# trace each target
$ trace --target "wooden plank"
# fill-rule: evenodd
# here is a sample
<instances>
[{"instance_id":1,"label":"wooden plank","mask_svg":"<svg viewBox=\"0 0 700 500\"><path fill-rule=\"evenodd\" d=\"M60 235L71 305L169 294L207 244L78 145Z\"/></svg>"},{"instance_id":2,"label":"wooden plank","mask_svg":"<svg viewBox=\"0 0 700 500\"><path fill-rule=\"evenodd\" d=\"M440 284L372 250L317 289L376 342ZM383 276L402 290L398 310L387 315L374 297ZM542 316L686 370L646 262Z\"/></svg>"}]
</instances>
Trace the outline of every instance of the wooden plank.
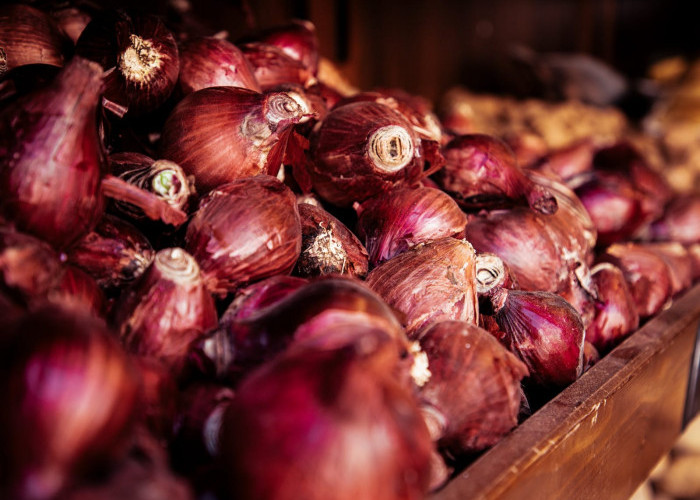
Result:
<instances>
[{"instance_id":1,"label":"wooden plank","mask_svg":"<svg viewBox=\"0 0 700 500\"><path fill-rule=\"evenodd\" d=\"M626 500L646 477L657 461L669 451L681 431L689 370L700 317L700 284L625 341L573 384L524 422L502 441L478 459L440 491L431 496L432 500L556 498L577 499L601 498Z\"/></svg>"}]
</instances>

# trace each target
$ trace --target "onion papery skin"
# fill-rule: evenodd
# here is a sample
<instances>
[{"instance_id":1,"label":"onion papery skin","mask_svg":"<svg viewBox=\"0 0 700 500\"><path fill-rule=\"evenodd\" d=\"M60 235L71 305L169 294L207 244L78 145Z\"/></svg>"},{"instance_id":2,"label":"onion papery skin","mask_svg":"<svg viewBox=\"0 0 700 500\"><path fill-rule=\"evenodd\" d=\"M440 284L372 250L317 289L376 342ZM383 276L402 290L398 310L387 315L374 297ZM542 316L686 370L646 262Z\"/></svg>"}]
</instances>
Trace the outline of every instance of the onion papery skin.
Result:
<instances>
[{"instance_id":1,"label":"onion papery skin","mask_svg":"<svg viewBox=\"0 0 700 500\"><path fill-rule=\"evenodd\" d=\"M419 342L429 361L430 379L418 392L419 399L437 409L445 419L445 426L438 442L439 448L452 457L456 457L473 454L493 446L517 425L521 399L520 382L528 373L526 366L504 347L493 335L473 324L457 321L437 322L421 332Z\"/></svg>"},{"instance_id":2,"label":"onion papery skin","mask_svg":"<svg viewBox=\"0 0 700 500\"><path fill-rule=\"evenodd\" d=\"M700 242L700 195L687 195L677 197L670 201L666 207L662 216L651 224L649 234L650 239L657 241L673 241L685 244L690 244Z\"/></svg>"},{"instance_id":3,"label":"onion papery skin","mask_svg":"<svg viewBox=\"0 0 700 500\"><path fill-rule=\"evenodd\" d=\"M357 227L358 234L364 241L368 252L371 266L375 266L421 243L446 237L460 238L464 236L464 229L467 223L467 217L454 200L446 193L438 189L426 187L416 188L397 188L385 194L368 200L355 208L359 215Z\"/></svg>"},{"instance_id":4,"label":"onion papery skin","mask_svg":"<svg viewBox=\"0 0 700 500\"><path fill-rule=\"evenodd\" d=\"M554 214L557 210L557 200L548 190L529 179L518 165L515 155L508 145L500 139L484 134L469 134L453 138L442 150L447 164L435 174L436 182L447 192L466 210L473 211L481 209L496 209L525 203L534 210L544 214Z\"/></svg>"},{"instance_id":5,"label":"onion papery skin","mask_svg":"<svg viewBox=\"0 0 700 500\"><path fill-rule=\"evenodd\" d=\"M596 302L596 311L594 320L586 329L586 340L592 343L600 353L606 353L618 344L627 336L636 330L639 325L639 317L634 299L621 270L617 267L609 263L602 263L595 266L590 270L598 291L598 298Z\"/></svg>"},{"instance_id":6,"label":"onion papery skin","mask_svg":"<svg viewBox=\"0 0 700 500\"><path fill-rule=\"evenodd\" d=\"M170 248L159 251L151 265L135 285L123 293L115 307L114 322L118 327L121 340L127 351L134 354L156 358L167 364L176 375L181 371L191 343L202 337L217 325L218 319L215 305L194 258L181 248Z\"/></svg>"},{"instance_id":7,"label":"onion papery skin","mask_svg":"<svg viewBox=\"0 0 700 500\"><path fill-rule=\"evenodd\" d=\"M66 253L69 262L84 270L94 278L101 287L107 290L122 288L140 277L149 266L155 256L155 252L148 239L133 225L114 216L106 214L94 229L74 245L69 248Z\"/></svg>"},{"instance_id":8,"label":"onion papery skin","mask_svg":"<svg viewBox=\"0 0 700 500\"><path fill-rule=\"evenodd\" d=\"M194 176L197 193L204 194L223 184L241 178L262 174L276 175L281 165L288 134L292 125L303 119L308 111L304 109L291 97L284 93L274 92L262 94L246 89L234 87L213 87L194 92L186 97L176 106L164 125L161 141L161 157L171 160L181 166L187 174Z\"/></svg>"},{"instance_id":9,"label":"onion papery skin","mask_svg":"<svg viewBox=\"0 0 700 500\"><path fill-rule=\"evenodd\" d=\"M243 43L255 40L266 44L275 46L282 50L286 55L295 60L300 62L314 77L318 72L319 60L319 44L315 25L311 22L307 20L292 20L290 23L272 27L259 31L251 36L241 41Z\"/></svg>"},{"instance_id":10,"label":"onion papery skin","mask_svg":"<svg viewBox=\"0 0 700 500\"><path fill-rule=\"evenodd\" d=\"M46 13L28 5L15 4L3 6L0 10L0 78L14 68L31 64L46 64L56 66L63 66L70 53L71 43L60 31L52 18Z\"/></svg>"},{"instance_id":11,"label":"onion papery skin","mask_svg":"<svg viewBox=\"0 0 700 500\"><path fill-rule=\"evenodd\" d=\"M177 45L174 36L158 17L152 15L132 14L121 11L105 11L93 18L83 31L76 43L76 54L99 63L106 70L112 70L106 78L105 99L125 108L131 116L139 116L156 110L165 103L175 87L179 72L179 57Z\"/></svg>"},{"instance_id":12,"label":"onion papery skin","mask_svg":"<svg viewBox=\"0 0 700 500\"><path fill-rule=\"evenodd\" d=\"M410 339L422 328L432 323L445 320L458 320L476 324L478 320L479 312L476 284L475 251L468 241L448 237L419 245L398 255L375 268L367 275L366 283L392 307L404 314L403 322Z\"/></svg>"},{"instance_id":13,"label":"onion papery skin","mask_svg":"<svg viewBox=\"0 0 700 500\"><path fill-rule=\"evenodd\" d=\"M672 295L675 297L691 287L693 281L692 270L693 265L691 256L682 244L675 242L657 242L653 243L641 243L642 247L654 253L663 259L668 266L671 290Z\"/></svg>"},{"instance_id":14,"label":"onion papery skin","mask_svg":"<svg viewBox=\"0 0 700 500\"><path fill-rule=\"evenodd\" d=\"M307 168L313 190L325 201L338 206L347 206L387 192L399 185L411 185L417 182L423 174L424 163L421 143L410 123L390 108L375 102L359 102L339 107L329 113L310 137L310 162Z\"/></svg>"},{"instance_id":15,"label":"onion papery skin","mask_svg":"<svg viewBox=\"0 0 700 500\"><path fill-rule=\"evenodd\" d=\"M97 223L103 211L103 200L99 186L107 166L97 133L96 112L102 86L102 72L98 65L76 57L59 73L50 86L25 96L5 107L0 115L0 211L21 230L35 235L62 250L90 231Z\"/></svg>"},{"instance_id":16,"label":"onion papery skin","mask_svg":"<svg viewBox=\"0 0 700 500\"><path fill-rule=\"evenodd\" d=\"M5 450L0 459L2 472L0 481L3 498L30 499L34 500L54 498L59 491L82 475L124 456L134 418L134 413L138 399L138 382L127 357L103 322L91 316L79 314L51 306L34 311L18 322L0 351L1 362L0 392L9 409L0 416L0 433Z\"/></svg>"},{"instance_id":17,"label":"onion papery skin","mask_svg":"<svg viewBox=\"0 0 700 500\"><path fill-rule=\"evenodd\" d=\"M179 53L180 59L180 70L178 83L180 94L184 96L201 89L212 87L227 86L244 88L258 92L262 90L254 74L253 68L241 50L235 45L226 40L210 37L195 37L184 42L180 47Z\"/></svg>"},{"instance_id":18,"label":"onion papery skin","mask_svg":"<svg viewBox=\"0 0 700 500\"><path fill-rule=\"evenodd\" d=\"M229 481L231 496L240 499L311 500L344 499L385 500L419 500L426 495L430 478L431 439L413 396L387 374L370 366L349 347L334 349L304 349L278 358L253 373L239 386L234 399L224 415L221 438L221 462Z\"/></svg>"},{"instance_id":19,"label":"onion papery skin","mask_svg":"<svg viewBox=\"0 0 700 500\"><path fill-rule=\"evenodd\" d=\"M665 261L655 253L639 245L632 243L620 243L609 246L598 256L598 262L610 262L622 270L635 302L640 321L661 311L667 304L672 294L670 271Z\"/></svg>"},{"instance_id":20,"label":"onion papery skin","mask_svg":"<svg viewBox=\"0 0 700 500\"><path fill-rule=\"evenodd\" d=\"M251 65L256 79L263 90L267 90L282 84L293 83L307 87L315 83L316 79L308 68L301 62L291 57L280 48L274 45L260 42L250 42L237 45L241 50Z\"/></svg>"},{"instance_id":21,"label":"onion papery skin","mask_svg":"<svg viewBox=\"0 0 700 500\"><path fill-rule=\"evenodd\" d=\"M224 295L252 282L277 274L288 274L296 263L301 250L301 226L295 197L290 189L274 177L262 175L237 180L221 186L201 200L199 209L193 215L188 225L185 238L187 251L193 255L199 264L208 287L215 294Z\"/></svg>"},{"instance_id":22,"label":"onion papery skin","mask_svg":"<svg viewBox=\"0 0 700 500\"><path fill-rule=\"evenodd\" d=\"M563 148L552 151L539 160L531 167L537 171L554 175L564 183L574 180L579 175L589 172L593 169L593 159L595 152L595 145L591 139L583 139Z\"/></svg>"},{"instance_id":23,"label":"onion papery skin","mask_svg":"<svg viewBox=\"0 0 700 500\"><path fill-rule=\"evenodd\" d=\"M560 296L547 292L532 292L501 289L492 296L494 318L504 335L501 341L506 347L523 361L529 370L529 375L525 381L529 385L548 390L562 389L573 382L583 373L583 352L585 336L583 321L577 311Z\"/></svg>"}]
</instances>

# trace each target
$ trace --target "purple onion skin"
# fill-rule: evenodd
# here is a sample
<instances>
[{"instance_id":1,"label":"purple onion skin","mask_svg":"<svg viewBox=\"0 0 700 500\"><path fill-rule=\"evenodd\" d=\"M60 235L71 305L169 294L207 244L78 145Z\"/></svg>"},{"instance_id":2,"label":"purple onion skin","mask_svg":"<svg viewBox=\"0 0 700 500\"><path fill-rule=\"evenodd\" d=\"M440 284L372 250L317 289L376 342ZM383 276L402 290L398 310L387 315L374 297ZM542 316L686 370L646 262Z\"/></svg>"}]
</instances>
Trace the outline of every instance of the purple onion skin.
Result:
<instances>
[{"instance_id":1,"label":"purple onion skin","mask_svg":"<svg viewBox=\"0 0 700 500\"><path fill-rule=\"evenodd\" d=\"M296 263L301 251L301 227L295 195L288 187L274 177L262 175L237 180L221 186L201 200L199 208L190 220L185 238L186 248L197 260L210 290L215 294L224 295L252 282L278 274L288 274Z\"/></svg>"},{"instance_id":2,"label":"purple onion skin","mask_svg":"<svg viewBox=\"0 0 700 500\"><path fill-rule=\"evenodd\" d=\"M324 209L307 203L300 203L298 207L300 217L302 234L302 245L300 255L293 272L296 275L308 278L332 274L363 278L367 275L369 264L369 259L367 251L358 238L339 220Z\"/></svg>"},{"instance_id":3,"label":"purple onion skin","mask_svg":"<svg viewBox=\"0 0 700 500\"><path fill-rule=\"evenodd\" d=\"M386 194L368 200L355 208L359 215L357 227L358 234L364 241L368 252L371 266L373 267L421 243L446 237L460 238L464 236L464 229L467 223L467 217L454 200L447 194L441 190L428 187L398 188Z\"/></svg>"},{"instance_id":4,"label":"purple onion skin","mask_svg":"<svg viewBox=\"0 0 700 500\"><path fill-rule=\"evenodd\" d=\"M693 269L692 257L681 243L673 242L657 242L655 243L641 243L642 247L652 252L661 257L668 266L671 290L673 297L677 296L692 286L693 276Z\"/></svg>"},{"instance_id":5,"label":"purple onion skin","mask_svg":"<svg viewBox=\"0 0 700 500\"><path fill-rule=\"evenodd\" d=\"M307 112L294 99L283 92L258 93L251 90L234 87L211 87L194 92L180 101L168 118L163 128L161 142L161 157L178 163L187 174L195 177L196 191L203 194L227 182L260 174L276 175L283 158L285 145L292 126L304 118Z\"/></svg>"},{"instance_id":6,"label":"purple onion skin","mask_svg":"<svg viewBox=\"0 0 700 500\"><path fill-rule=\"evenodd\" d=\"M251 65L256 79L264 91L285 83L294 83L306 87L314 83L315 79L311 71L301 62L291 57L280 48L271 44L259 42L251 42L238 45Z\"/></svg>"},{"instance_id":7,"label":"purple onion skin","mask_svg":"<svg viewBox=\"0 0 700 500\"><path fill-rule=\"evenodd\" d=\"M632 294L640 320L650 317L662 310L667 305L672 293L670 271L664 260L653 252L633 243L614 244L598 255L598 261L611 263L621 269Z\"/></svg>"},{"instance_id":8,"label":"purple onion skin","mask_svg":"<svg viewBox=\"0 0 700 500\"><path fill-rule=\"evenodd\" d=\"M56 288L50 291L47 297L48 302L62 306L65 308L74 308L102 318L106 310L106 299L102 290L94 279L88 274L77 267L72 265L65 265L59 282Z\"/></svg>"},{"instance_id":9,"label":"purple onion skin","mask_svg":"<svg viewBox=\"0 0 700 500\"><path fill-rule=\"evenodd\" d=\"M419 398L438 410L445 418L446 424L438 443L439 447L453 457L473 454L493 446L517 425L521 399L520 382L528 373L526 366L504 347L488 332L472 324L458 321L437 322L421 332L419 342L429 361L430 379L418 392Z\"/></svg>"},{"instance_id":10,"label":"purple onion skin","mask_svg":"<svg viewBox=\"0 0 700 500\"><path fill-rule=\"evenodd\" d=\"M600 353L606 353L618 344L627 336L636 330L639 325L639 317L634 299L621 270L617 267L608 263L603 263L595 266L591 271L592 277L598 289L598 299L596 303L595 319L586 329L586 340L592 344Z\"/></svg>"},{"instance_id":11,"label":"purple onion skin","mask_svg":"<svg viewBox=\"0 0 700 500\"><path fill-rule=\"evenodd\" d=\"M2 357L0 391L8 409L0 415L0 433L5 449L0 459L0 488L3 498L28 499L52 499L64 487L82 475L124 456L134 419L138 396L137 379L125 354L103 322L91 316L78 314L54 306L36 310L18 322L0 351Z\"/></svg>"},{"instance_id":12,"label":"purple onion skin","mask_svg":"<svg viewBox=\"0 0 700 500\"><path fill-rule=\"evenodd\" d=\"M575 381L583 372L584 325L578 312L560 296L546 292L531 292L501 289L494 297L494 317L501 330L505 335L501 340L504 345L524 362L530 372L525 383L545 389L560 389Z\"/></svg>"},{"instance_id":13,"label":"purple onion skin","mask_svg":"<svg viewBox=\"0 0 700 500\"><path fill-rule=\"evenodd\" d=\"M300 277L281 275L277 275L259 281L237 291L233 300L226 309L225 317L221 321L234 321L243 320L253 315L261 309L272 305L282 300L288 295L296 291L310 281Z\"/></svg>"},{"instance_id":14,"label":"purple onion skin","mask_svg":"<svg viewBox=\"0 0 700 500\"><path fill-rule=\"evenodd\" d=\"M408 336L412 337L422 328L432 323L445 320L459 320L476 324L478 321L479 311L476 287L475 253L473 247L465 240L458 240L454 238L444 238L423 244L396 256L372 270L367 277L366 283L392 307L404 315L403 320Z\"/></svg>"},{"instance_id":15,"label":"purple onion skin","mask_svg":"<svg viewBox=\"0 0 700 500\"><path fill-rule=\"evenodd\" d=\"M102 70L97 65L76 56L60 73L49 87L23 97L3 109L0 117L0 212L20 230L36 235L61 250L79 239L96 225L103 211L103 200L100 189L101 180L106 167L105 158L97 135L96 112L102 88Z\"/></svg>"},{"instance_id":16,"label":"purple onion skin","mask_svg":"<svg viewBox=\"0 0 700 500\"><path fill-rule=\"evenodd\" d=\"M424 163L422 159L421 144L410 123L389 107L373 102L359 102L336 108L330 112L310 137L310 163L307 168L309 177L314 190L325 201L338 206L349 206L389 191L399 185L411 185L417 183L423 174ZM372 145L372 138L383 130L390 130L383 127L398 127L388 134L389 140Z\"/></svg>"},{"instance_id":17,"label":"purple onion skin","mask_svg":"<svg viewBox=\"0 0 700 500\"><path fill-rule=\"evenodd\" d=\"M661 218L651 224L649 234L650 239L657 241L674 241L686 244L691 244L700 242L700 195L688 195L675 198L668 203Z\"/></svg>"},{"instance_id":18,"label":"purple onion skin","mask_svg":"<svg viewBox=\"0 0 700 500\"><path fill-rule=\"evenodd\" d=\"M249 41L256 40L266 44L275 46L282 50L286 55L302 64L312 75L316 75L318 71L319 59L319 44L315 26L310 21L304 20L293 20L290 24L275 26L260 31L244 41Z\"/></svg>"},{"instance_id":19,"label":"purple onion skin","mask_svg":"<svg viewBox=\"0 0 700 500\"><path fill-rule=\"evenodd\" d=\"M369 365L350 348L334 349L305 349L280 357L257 370L242 383L224 416L221 438L222 467L229 480L231 496L240 499L311 500L344 499L383 500L419 500L426 496L430 478L431 440L414 398L387 373Z\"/></svg>"},{"instance_id":20,"label":"purple onion skin","mask_svg":"<svg viewBox=\"0 0 700 500\"><path fill-rule=\"evenodd\" d=\"M170 248L158 252L152 264L137 283L121 295L114 311L114 323L118 326L121 340L129 353L157 358L165 363L177 374L181 371L191 343L202 337L217 325L218 321L214 300L207 289L203 278L193 257L180 248Z\"/></svg>"},{"instance_id":21,"label":"purple onion skin","mask_svg":"<svg viewBox=\"0 0 700 500\"><path fill-rule=\"evenodd\" d=\"M570 180L581 174L591 171L593 167L593 159L595 152L595 145L590 139L584 139L564 148L552 151L542 158L537 161L533 168L539 171L547 172L555 175L560 179L565 182Z\"/></svg>"},{"instance_id":22,"label":"purple onion skin","mask_svg":"<svg viewBox=\"0 0 700 500\"><path fill-rule=\"evenodd\" d=\"M456 137L443 148L446 164L435 176L438 184L458 201L464 209L471 210L503 208L524 202L537 212L551 215L557 211L557 200L547 189L531 181L518 165L515 155L508 145L499 139L485 134L470 134Z\"/></svg>"},{"instance_id":23,"label":"purple onion skin","mask_svg":"<svg viewBox=\"0 0 700 500\"><path fill-rule=\"evenodd\" d=\"M140 277L153 260L155 252L147 238L133 225L114 216L105 214L93 231L87 234L79 241L67 250L68 262L82 269L94 278L101 287L107 290L119 289L131 283Z\"/></svg>"},{"instance_id":24,"label":"purple onion skin","mask_svg":"<svg viewBox=\"0 0 700 500\"><path fill-rule=\"evenodd\" d=\"M181 95L186 95L204 88L223 86L239 87L248 89L258 92L262 91L260 85L255 77L253 68L240 49L233 44L225 40L209 37L197 37L186 41L180 47L180 70L178 83Z\"/></svg>"}]
</instances>

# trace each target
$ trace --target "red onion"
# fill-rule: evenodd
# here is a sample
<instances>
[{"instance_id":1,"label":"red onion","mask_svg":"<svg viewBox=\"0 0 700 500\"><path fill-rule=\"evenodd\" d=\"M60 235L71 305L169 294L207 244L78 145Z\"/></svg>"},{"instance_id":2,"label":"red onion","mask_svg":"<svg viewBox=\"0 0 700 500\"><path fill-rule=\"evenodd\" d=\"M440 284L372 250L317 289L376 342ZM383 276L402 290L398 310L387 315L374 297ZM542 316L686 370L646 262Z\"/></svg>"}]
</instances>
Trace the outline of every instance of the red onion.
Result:
<instances>
[{"instance_id":1,"label":"red onion","mask_svg":"<svg viewBox=\"0 0 700 500\"><path fill-rule=\"evenodd\" d=\"M637 329L639 325L639 317L633 297L622 272L619 268L609 263L600 263L591 270L592 278L598 290L598 299L596 303L596 312L593 322L586 328L586 339L593 344L599 352L606 353L614 347L628 335Z\"/></svg>"},{"instance_id":2,"label":"red onion","mask_svg":"<svg viewBox=\"0 0 700 500\"><path fill-rule=\"evenodd\" d=\"M186 237L186 248L195 258L199 264L208 287L214 293L222 295L234 291L241 286L277 274L290 273L299 256L301 248L301 230L299 216L295 197L291 190L274 177L261 175L237 180L221 186L202 199L200 206L188 225Z\"/></svg>"},{"instance_id":3,"label":"red onion","mask_svg":"<svg viewBox=\"0 0 700 500\"><path fill-rule=\"evenodd\" d=\"M1 361L0 393L7 406L0 416L0 436L5 447L0 457L0 490L5 498L30 499L49 499L82 474L97 469L108 461L124 455L137 398L137 381L125 355L103 322L93 317L55 308L43 308L25 317L15 325L14 332L0 351Z\"/></svg>"},{"instance_id":4,"label":"red onion","mask_svg":"<svg viewBox=\"0 0 700 500\"><path fill-rule=\"evenodd\" d=\"M358 238L340 221L324 209L310 204L300 203L298 207L301 222L302 240L300 256L296 263L294 273L299 276L310 277L332 274L352 276L364 278L368 271L368 255L367 251Z\"/></svg>"},{"instance_id":5,"label":"red onion","mask_svg":"<svg viewBox=\"0 0 700 500\"><path fill-rule=\"evenodd\" d=\"M550 173L567 182L579 175L590 171L593 167L593 159L595 152L595 146L592 140L588 139L583 139L562 148L554 150L542 158L538 160L534 166L537 170Z\"/></svg>"},{"instance_id":6,"label":"red onion","mask_svg":"<svg viewBox=\"0 0 700 500\"><path fill-rule=\"evenodd\" d=\"M98 65L76 57L60 72L49 87L27 95L5 107L0 115L0 211L21 230L38 236L58 248L63 248L76 241L96 225L103 210L100 182L106 164L97 135L96 110L101 89L102 72Z\"/></svg>"},{"instance_id":7,"label":"red onion","mask_svg":"<svg viewBox=\"0 0 700 500\"><path fill-rule=\"evenodd\" d=\"M700 195L686 195L673 198L665 208L664 213L661 218L655 221L650 228L650 238L657 241L674 241L686 244L700 242Z\"/></svg>"},{"instance_id":8,"label":"red onion","mask_svg":"<svg viewBox=\"0 0 700 500\"><path fill-rule=\"evenodd\" d=\"M319 62L319 54L318 39L315 25L307 20L292 20L290 23L272 27L259 31L251 36L246 38L244 42L254 40L278 47L289 57L301 63L313 76L317 74Z\"/></svg>"},{"instance_id":9,"label":"red onion","mask_svg":"<svg viewBox=\"0 0 700 500\"><path fill-rule=\"evenodd\" d=\"M238 44L241 50L251 65L256 79L263 90L270 89L281 84L294 83L307 87L315 83L314 75L303 63L291 57L282 49L274 45L258 42Z\"/></svg>"},{"instance_id":10,"label":"red onion","mask_svg":"<svg viewBox=\"0 0 700 500\"><path fill-rule=\"evenodd\" d=\"M375 500L422 499L428 491L430 475L431 439L413 397L387 373L368 363L351 348L305 349L277 358L259 369L242 383L224 416L220 443L224 473L229 481L231 496L241 500L251 499L304 500L351 499Z\"/></svg>"},{"instance_id":11,"label":"red onion","mask_svg":"<svg viewBox=\"0 0 700 500\"><path fill-rule=\"evenodd\" d=\"M394 257L372 270L367 277L366 283L392 307L404 315L403 323L410 338L415 336L420 329L432 323L445 320L459 320L476 324L479 313L475 273L475 251L468 241L448 237L419 245Z\"/></svg>"},{"instance_id":12,"label":"red onion","mask_svg":"<svg viewBox=\"0 0 700 500\"><path fill-rule=\"evenodd\" d=\"M90 275L73 265L65 265L62 271L60 280L54 289L50 290L46 298L47 301L53 304L57 304L65 308L74 308L94 315L99 317L104 315L106 307L106 299L102 290L97 283Z\"/></svg>"},{"instance_id":13,"label":"red onion","mask_svg":"<svg viewBox=\"0 0 700 500\"><path fill-rule=\"evenodd\" d=\"M197 191L205 193L224 183L262 173L276 176L282 161L287 135L292 125L307 118L309 110L304 108L292 97L283 92L258 93L246 89L230 87L215 87L194 92L181 101L168 118L164 126L161 142L162 157L174 161L182 167L188 175L194 175Z\"/></svg>"},{"instance_id":14,"label":"red onion","mask_svg":"<svg viewBox=\"0 0 700 500\"><path fill-rule=\"evenodd\" d=\"M472 324L458 321L437 322L421 332L419 341L422 349L428 356L431 378L418 392L421 403L431 405L431 411L439 412L443 423L438 443L439 447L453 457L476 453L494 445L516 426L521 399L520 380L528 374L527 367L497 341L490 333Z\"/></svg>"},{"instance_id":15,"label":"red onion","mask_svg":"<svg viewBox=\"0 0 700 500\"><path fill-rule=\"evenodd\" d=\"M491 295L493 315L504 336L501 340L504 345L524 362L530 372L526 383L545 389L560 389L575 381L581 374L583 369L584 325L578 312L560 296L547 292L530 292L497 288Z\"/></svg>"},{"instance_id":16,"label":"red onion","mask_svg":"<svg viewBox=\"0 0 700 500\"><path fill-rule=\"evenodd\" d=\"M375 102L359 102L336 108L330 112L310 137L310 164L307 171L315 193L333 205L348 206L388 191L399 185L409 185L418 181L423 174L423 165L421 143L410 123L392 109Z\"/></svg>"},{"instance_id":17,"label":"red onion","mask_svg":"<svg viewBox=\"0 0 700 500\"><path fill-rule=\"evenodd\" d=\"M667 305L672 293L671 286L670 270L664 260L655 253L636 244L628 243L624 244L615 244L608 247L598 257L599 261L612 263L621 269L634 299L638 315L642 319L653 316Z\"/></svg>"},{"instance_id":18,"label":"red onion","mask_svg":"<svg viewBox=\"0 0 700 500\"><path fill-rule=\"evenodd\" d=\"M368 200L356 206L359 217L358 222L358 234L364 241L370 256L370 265L375 266L421 243L450 236L457 238L463 237L467 220L466 216L452 198L441 190L428 187L413 188L398 188L386 194Z\"/></svg>"},{"instance_id":19,"label":"red onion","mask_svg":"<svg viewBox=\"0 0 700 500\"><path fill-rule=\"evenodd\" d=\"M70 49L70 41L61 33L53 19L47 14L29 5L13 4L0 7L0 77L14 68L25 65L34 64L48 64L56 66L62 66Z\"/></svg>"},{"instance_id":20,"label":"red onion","mask_svg":"<svg viewBox=\"0 0 700 500\"><path fill-rule=\"evenodd\" d=\"M516 157L508 145L500 139L482 134L461 135L453 139L442 149L447 163L435 176L439 185L456 199L462 207L469 210L505 207L524 200L533 210L546 214L554 214L557 209L557 200L547 189L531 181L518 165Z\"/></svg>"},{"instance_id":21,"label":"red onion","mask_svg":"<svg viewBox=\"0 0 700 500\"><path fill-rule=\"evenodd\" d=\"M75 44L79 38L80 35L92 18L86 8L81 8L68 4L58 5L50 11L50 14L55 21L59 29Z\"/></svg>"},{"instance_id":22,"label":"red onion","mask_svg":"<svg viewBox=\"0 0 700 500\"><path fill-rule=\"evenodd\" d=\"M275 275L252 284L237 291L233 301L229 305L226 310L225 321L236 320L242 320L254 314L260 309L276 303L308 283L308 280L303 278L283 275Z\"/></svg>"},{"instance_id":23,"label":"red onion","mask_svg":"<svg viewBox=\"0 0 700 500\"><path fill-rule=\"evenodd\" d=\"M178 388L169 366L154 357L132 356L132 360L136 365L140 381L141 404L139 408L140 419L152 435L163 440L168 440L172 438L178 392Z\"/></svg>"},{"instance_id":24,"label":"red onion","mask_svg":"<svg viewBox=\"0 0 700 500\"><path fill-rule=\"evenodd\" d=\"M217 315L214 301L206 288L205 283L195 259L181 248L169 248L158 252L153 262L138 282L129 290L123 293L115 307L114 320L119 329L121 340L129 352L140 355L154 357L164 361L176 374L182 369L190 344L200 338L208 331L217 325Z\"/></svg>"},{"instance_id":25,"label":"red onion","mask_svg":"<svg viewBox=\"0 0 700 500\"><path fill-rule=\"evenodd\" d=\"M106 11L92 19L81 34L76 44L76 54L101 64L105 70L112 70L106 78L105 99L108 108L122 114L127 110L132 115L141 115L155 110L161 106L171 94L177 81L179 70L179 61L177 45L172 34L159 18L149 15L131 15L121 11Z\"/></svg>"},{"instance_id":26,"label":"red onion","mask_svg":"<svg viewBox=\"0 0 700 500\"><path fill-rule=\"evenodd\" d=\"M153 260L155 253L151 245L144 235L132 225L116 217L109 215L105 215L94 230L85 236L67 251L67 257L69 262L84 270L94 278L100 286L107 289L123 287L140 277Z\"/></svg>"},{"instance_id":27,"label":"red onion","mask_svg":"<svg viewBox=\"0 0 700 500\"><path fill-rule=\"evenodd\" d=\"M521 131L519 132L507 133L501 136L501 137L512 150L516 157L518 164L526 168L532 167L537 161L546 156L549 151L549 147L544 139L539 135L531 132Z\"/></svg>"},{"instance_id":28,"label":"red onion","mask_svg":"<svg viewBox=\"0 0 700 500\"><path fill-rule=\"evenodd\" d=\"M645 243L641 244L642 247L651 251L663 259L668 266L671 290L672 295L676 296L691 287L693 281L692 270L692 257L682 244L674 242L659 242L657 243Z\"/></svg>"},{"instance_id":29,"label":"red onion","mask_svg":"<svg viewBox=\"0 0 700 500\"><path fill-rule=\"evenodd\" d=\"M239 87L261 92L261 87L255 77L253 68L240 49L228 41L211 37L197 37L185 41L180 48L180 69L178 85L182 95L186 95L198 90L211 87L226 86Z\"/></svg>"}]
</instances>

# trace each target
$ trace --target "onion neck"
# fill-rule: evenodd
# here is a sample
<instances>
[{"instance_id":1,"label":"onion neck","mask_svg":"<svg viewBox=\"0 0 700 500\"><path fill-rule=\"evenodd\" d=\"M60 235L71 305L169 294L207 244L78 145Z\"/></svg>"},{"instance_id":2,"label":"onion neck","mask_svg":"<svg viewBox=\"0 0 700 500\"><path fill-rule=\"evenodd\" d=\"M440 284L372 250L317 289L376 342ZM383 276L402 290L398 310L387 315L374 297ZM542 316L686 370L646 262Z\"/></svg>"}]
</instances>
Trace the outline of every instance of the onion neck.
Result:
<instances>
[{"instance_id":1,"label":"onion neck","mask_svg":"<svg viewBox=\"0 0 700 500\"><path fill-rule=\"evenodd\" d=\"M170 248L159 251L156 255L154 262L155 268L160 272L162 277L181 285L195 285L201 282L201 276L198 264L192 256L184 250L180 248Z\"/></svg>"},{"instance_id":2,"label":"onion neck","mask_svg":"<svg viewBox=\"0 0 700 500\"><path fill-rule=\"evenodd\" d=\"M508 289L498 286L489 292L489 299L491 303L493 309L494 315L502 310L508 297Z\"/></svg>"},{"instance_id":3,"label":"onion neck","mask_svg":"<svg viewBox=\"0 0 700 500\"><path fill-rule=\"evenodd\" d=\"M506 271L503 261L498 256L491 254L481 254L476 257L475 262L476 289L478 295L487 295L496 288L502 286L506 280Z\"/></svg>"},{"instance_id":4,"label":"onion neck","mask_svg":"<svg viewBox=\"0 0 700 500\"><path fill-rule=\"evenodd\" d=\"M168 160L158 160L151 166L152 176L150 184L150 189L157 195L165 200L169 204L178 208L183 207L190 195L187 180L178 165Z\"/></svg>"},{"instance_id":5,"label":"onion neck","mask_svg":"<svg viewBox=\"0 0 700 500\"><path fill-rule=\"evenodd\" d=\"M414 147L410 135L406 129L397 125L389 125L380 128L373 133L368 142L368 153L376 168L381 171L387 173L394 173L399 171L409 164L413 157L414 151Z\"/></svg>"}]
</instances>

